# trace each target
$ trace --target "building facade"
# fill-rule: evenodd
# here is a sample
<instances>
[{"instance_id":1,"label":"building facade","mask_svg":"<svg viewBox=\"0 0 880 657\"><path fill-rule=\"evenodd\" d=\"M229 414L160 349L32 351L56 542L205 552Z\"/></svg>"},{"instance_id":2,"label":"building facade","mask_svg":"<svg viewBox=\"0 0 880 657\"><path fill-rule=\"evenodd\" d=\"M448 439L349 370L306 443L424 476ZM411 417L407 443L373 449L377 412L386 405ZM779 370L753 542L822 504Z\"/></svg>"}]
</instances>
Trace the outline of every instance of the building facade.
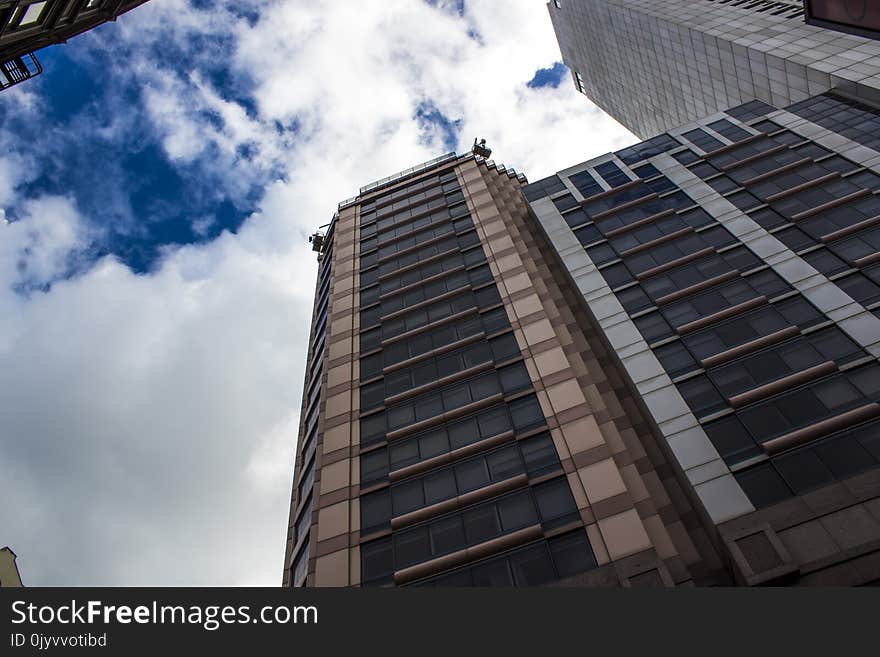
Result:
<instances>
[{"instance_id":1,"label":"building facade","mask_svg":"<svg viewBox=\"0 0 880 657\"><path fill-rule=\"evenodd\" d=\"M0 90L18 83L42 73L42 68L34 54L35 50L60 43L109 21L115 21L118 16L142 4L148 0L0 0Z\"/></svg>"},{"instance_id":2,"label":"building facade","mask_svg":"<svg viewBox=\"0 0 880 657\"><path fill-rule=\"evenodd\" d=\"M291 507L284 583L293 586L577 585L618 586L723 582L728 575L690 495L682 488L639 399L614 364L614 355L591 327L577 288L553 265L548 245L522 194L523 177L476 156L451 154L366 188L354 200L343 204L323 239Z\"/></svg>"},{"instance_id":3,"label":"building facade","mask_svg":"<svg viewBox=\"0 0 880 657\"><path fill-rule=\"evenodd\" d=\"M9 547L5 547L0 550L0 587L7 588L17 588L23 586L19 571L16 562L17 556Z\"/></svg>"},{"instance_id":4,"label":"building facade","mask_svg":"<svg viewBox=\"0 0 880 657\"><path fill-rule=\"evenodd\" d=\"M580 586L817 584L862 585L880 581L880 111L829 92L780 110L755 100L534 182L472 154L450 154L365 188L357 198L342 204L322 243L284 574L287 586L569 585Z\"/></svg>"},{"instance_id":5,"label":"building facade","mask_svg":"<svg viewBox=\"0 0 880 657\"><path fill-rule=\"evenodd\" d=\"M859 35L828 28L832 23L806 24L804 5L798 0L554 0L547 4L565 64L570 68L575 86L601 108L642 139L755 99L783 108L834 88L854 98L876 103L880 101L880 42L871 38L872 10L860 18L862 30ZM812 1L813 16L837 16L825 6L845 4Z\"/></svg>"},{"instance_id":6,"label":"building facade","mask_svg":"<svg viewBox=\"0 0 880 657\"><path fill-rule=\"evenodd\" d=\"M740 584L816 584L855 585L880 583L880 229L880 111L829 92L779 110L756 100L660 135L636 146L577 165L524 188L535 216L590 312L593 326L604 337L660 433L657 438L693 494L734 580Z\"/></svg>"}]
</instances>

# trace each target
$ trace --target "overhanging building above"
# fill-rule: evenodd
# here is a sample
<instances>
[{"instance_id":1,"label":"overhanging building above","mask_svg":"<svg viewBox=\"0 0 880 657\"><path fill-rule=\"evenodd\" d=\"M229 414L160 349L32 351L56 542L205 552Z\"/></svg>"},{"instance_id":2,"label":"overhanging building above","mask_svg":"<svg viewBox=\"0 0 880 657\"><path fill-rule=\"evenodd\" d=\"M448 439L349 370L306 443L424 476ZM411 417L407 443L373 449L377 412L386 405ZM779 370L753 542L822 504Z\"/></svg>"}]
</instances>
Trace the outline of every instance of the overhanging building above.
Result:
<instances>
[{"instance_id":1,"label":"overhanging building above","mask_svg":"<svg viewBox=\"0 0 880 657\"><path fill-rule=\"evenodd\" d=\"M834 88L858 99L880 104L880 41L827 28L831 24L805 24L803 3L793 0L556 0L547 4L565 64L571 69L574 85L597 105L642 139L755 99L781 108ZM814 16L839 16L826 10L831 6L875 7L876 2L814 2ZM869 28L877 10L869 9L862 18L862 28Z\"/></svg>"},{"instance_id":2,"label":"overhanging building above","mask_svg":"<svg viewBox=\"0 0 880 657\"><path fill-rule=\"evenodd\" d=\"M33 52L48 46L65 42L69 39L109 21L115 21L118 16L146 2L148 0L0 0L0 90L40 74L43 70Z\"/></svg>"}]
</instances>

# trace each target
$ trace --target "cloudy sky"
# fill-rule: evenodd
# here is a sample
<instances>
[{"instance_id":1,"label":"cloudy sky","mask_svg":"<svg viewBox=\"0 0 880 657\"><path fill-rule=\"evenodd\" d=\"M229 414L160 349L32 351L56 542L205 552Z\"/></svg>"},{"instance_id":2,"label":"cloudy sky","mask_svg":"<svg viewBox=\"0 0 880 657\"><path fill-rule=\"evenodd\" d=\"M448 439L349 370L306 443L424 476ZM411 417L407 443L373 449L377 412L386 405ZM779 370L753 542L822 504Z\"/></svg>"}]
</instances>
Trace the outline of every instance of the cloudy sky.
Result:
<instances>
[{"instance_id":1,"label":"cloudy sky","mask_svg":"<svg viewBox=\"0 0 880 657\"><path fill-rule=\"evenodd\" d=\"M487 138L496 160L536 178L637 140L576 93L559 54L545 4L539 0L446 2L417 0L154 0L112 23L39 54L46 73L0 96L0 538L17 552L25 585L279 585L307 336L316 263L305 236L329 220L338 201L353 196L361 185L451 150L467 151L475 136Z\"/></svg>"}]
</instances>

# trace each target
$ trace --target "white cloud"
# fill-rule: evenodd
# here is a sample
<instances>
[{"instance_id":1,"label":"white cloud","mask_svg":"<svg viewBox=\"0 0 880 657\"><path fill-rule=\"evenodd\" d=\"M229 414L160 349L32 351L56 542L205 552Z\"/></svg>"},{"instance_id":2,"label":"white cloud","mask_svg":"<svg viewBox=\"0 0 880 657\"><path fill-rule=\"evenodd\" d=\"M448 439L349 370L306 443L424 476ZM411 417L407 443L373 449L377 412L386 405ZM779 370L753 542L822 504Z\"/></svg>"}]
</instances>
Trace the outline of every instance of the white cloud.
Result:
<instances>
[{"instance_id":1,"label":"white cloud","mask_svg":"<svg viewBox=\"0 0 880 657\"><path fill-rule=\"evenodd\" d=\"M467 2L465 18L411 0L315 3L280 0L265 3L255 25L222 9L197 10L180 0L147 3L119 21L117 36L132 49L114 74L133 77L144 90L145 110L173 161L200 164L230 190L240 189L243 181L264 180L259 208L236 235L225 233L209 244L169 250L154 273L138 276L109 256L86 271L25 299L8 290L21 279L21 245L30 245L25 270L42 282L53 281L89 242L88 228L69 200L54 198L34 200L19 221L0 225L0 311L10 310L0 324L0 481L2 538L17 550L26 584L277 584L280 580L296 428L316 264L304 238L315 226L328 222L338 201L354 194L361 185L442 153L442 131L423 132L412 115L425 100L462 125L458 150L467 150L474 136L487 137L497 159L536 178L635 140L576 93L568 79L558 88L526 88L536 70L560 59L546 9L541 2ZM229 33L233 48L227 52L193 52L180 71L155 67L148 45L191 38L197 32ZM236 79L247 80L256 115L199 69L206 57L229 57ZM193 226L207 226L211 217L191 217ZM13 170L0 160L0 181Z\"/></svg>"}]
</instances>

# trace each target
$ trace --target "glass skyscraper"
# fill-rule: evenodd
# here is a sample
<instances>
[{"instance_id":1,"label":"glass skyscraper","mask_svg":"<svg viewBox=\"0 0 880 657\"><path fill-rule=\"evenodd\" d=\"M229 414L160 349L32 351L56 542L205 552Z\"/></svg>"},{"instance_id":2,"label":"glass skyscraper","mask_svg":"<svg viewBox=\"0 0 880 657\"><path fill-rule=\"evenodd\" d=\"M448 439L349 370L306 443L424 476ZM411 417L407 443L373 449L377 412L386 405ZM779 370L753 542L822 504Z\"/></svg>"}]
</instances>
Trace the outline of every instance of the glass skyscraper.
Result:
<instances>
[{"instance_id":1,"label":"glass skyscraper","mask_svg":"<svg viewBox=\"0 0 880 657\"><path fill-rule=\"evenodd\" d=\"M781 108L833 89L861 101L880 103L880 41L806 23L801 0L559 0L547 3L565 65L571 69L574 84L583 94L641 138L648 138L675 127L756 99ZM870 12L862 19L865 34L880 34L871 28ZM823 9L818 15L835 15Z\"/></svg>"}]
</instances>

